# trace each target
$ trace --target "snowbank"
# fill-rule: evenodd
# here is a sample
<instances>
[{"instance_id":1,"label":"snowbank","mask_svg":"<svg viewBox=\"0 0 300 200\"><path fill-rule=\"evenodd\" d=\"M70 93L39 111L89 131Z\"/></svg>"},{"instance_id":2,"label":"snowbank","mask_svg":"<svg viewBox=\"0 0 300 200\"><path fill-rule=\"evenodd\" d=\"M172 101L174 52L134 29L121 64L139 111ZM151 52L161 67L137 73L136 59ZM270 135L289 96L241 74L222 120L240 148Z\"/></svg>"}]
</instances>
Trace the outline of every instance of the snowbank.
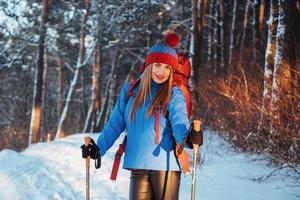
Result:
<instances>
[{"instance_id":1,"label":"snowbank","mask_svg":"<svg viewBox=\"0 0 300 200\"><path fill-rule=\"evenodd\" d=\"M84 161L81 157L81 149L78 147L82 146L84 134L76 134L69 137L48 143L41 143L33 145L21 153L10 150L4 150L0 152L0 199L15 200L60 200L85 199L85 166ZM230 148L228 144L214 134L205 132L205 145L201 147L201 151L204 162L202 166L198 169L197 182L197 192L196 197L200 200L275 200L294 200L299 199L300 193L297 189L290 186L294 184L292 180L280 174L260 183L250 179L261 177L267 175L272 169L263 161L256 156L248 156L244 154L237 154ZM108 151L106 155L102 160L102 165L101 169L96 170L92 166L91 173L91 199L112 199L116 200L127 199L129 186L129 172L121 168L117 181L111 182L109 178L112 164L117 146L116 144L112 149ZM191 176L182 177L180 196L180 200L185 200L190 199L191 180ZM97 134L91 136L97 138Z\"/></svg>"}]
</instances>

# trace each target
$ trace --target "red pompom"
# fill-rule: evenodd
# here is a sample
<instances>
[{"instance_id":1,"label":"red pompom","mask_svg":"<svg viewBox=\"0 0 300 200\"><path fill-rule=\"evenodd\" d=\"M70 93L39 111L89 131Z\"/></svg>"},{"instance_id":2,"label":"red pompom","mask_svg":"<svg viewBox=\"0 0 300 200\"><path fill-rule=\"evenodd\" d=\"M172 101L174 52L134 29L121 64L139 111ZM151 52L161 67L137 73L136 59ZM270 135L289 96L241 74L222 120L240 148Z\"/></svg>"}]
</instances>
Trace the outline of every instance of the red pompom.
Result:
<instances>
[{"instance_id":1,"label":"red pompom","mask_svg":"<svg viewBox=\"0 0 300 200\"><path fill-rule=\"evenodd\" d=\"M165 40L168 45L172 47L176 47L179 42L180 38L179 37L176 33L170 33L166 35Z\"/></svg>"}]
</instances>

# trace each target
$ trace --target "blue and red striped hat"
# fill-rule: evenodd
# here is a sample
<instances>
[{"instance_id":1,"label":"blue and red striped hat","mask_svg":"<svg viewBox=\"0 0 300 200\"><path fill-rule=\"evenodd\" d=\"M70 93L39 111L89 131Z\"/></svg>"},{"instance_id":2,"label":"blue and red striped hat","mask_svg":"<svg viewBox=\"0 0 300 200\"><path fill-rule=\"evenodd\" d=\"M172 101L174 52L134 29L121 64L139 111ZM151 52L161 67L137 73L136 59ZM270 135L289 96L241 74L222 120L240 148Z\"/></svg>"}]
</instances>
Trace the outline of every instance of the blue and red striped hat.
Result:
<instances>
[{"instance_id":1,"label":"blue and red striped hat","mask_svg":"<svg viewBox=\"0 0 300 200\"><path fill-rule=\"evenodd\" d=\"M171 33L167 35L166 35L164 43L158 43L153 46L149 51L144 64L144 68L149 65L153 63L161 63L166 64L172 67L172 68L176 68L178 64L178 57L177 53L174 48L175 47L176 47L179 42L179 36L175 33ZM144 70L143 68L142 71Z\"/></svg>"}]
</instances>

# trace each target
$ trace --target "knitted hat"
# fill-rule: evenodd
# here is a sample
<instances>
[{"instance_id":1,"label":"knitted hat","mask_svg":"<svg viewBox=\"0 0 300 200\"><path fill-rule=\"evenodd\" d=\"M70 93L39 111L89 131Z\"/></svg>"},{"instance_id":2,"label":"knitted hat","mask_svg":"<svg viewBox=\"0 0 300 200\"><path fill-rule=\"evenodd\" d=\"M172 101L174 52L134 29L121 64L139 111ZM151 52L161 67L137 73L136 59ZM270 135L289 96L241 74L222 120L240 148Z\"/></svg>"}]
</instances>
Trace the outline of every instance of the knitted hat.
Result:
<instances>
[{"instance_id":1,"label":"knitted hat","mask_svg":"<svg viewBox=\"0 0 300 200\"><path fill-rule=\"evenodd\" d=\"M177 67L178 63L178 57L177 53L174 48L179 42L179 37L178 35L174 33L169 33L171 34L166 35L164 43L158 43L153 46L148 53L144 66L145 67L153 63L161 63L166 64L172 67L173 69Z\"/></svg>"}]
</instances>

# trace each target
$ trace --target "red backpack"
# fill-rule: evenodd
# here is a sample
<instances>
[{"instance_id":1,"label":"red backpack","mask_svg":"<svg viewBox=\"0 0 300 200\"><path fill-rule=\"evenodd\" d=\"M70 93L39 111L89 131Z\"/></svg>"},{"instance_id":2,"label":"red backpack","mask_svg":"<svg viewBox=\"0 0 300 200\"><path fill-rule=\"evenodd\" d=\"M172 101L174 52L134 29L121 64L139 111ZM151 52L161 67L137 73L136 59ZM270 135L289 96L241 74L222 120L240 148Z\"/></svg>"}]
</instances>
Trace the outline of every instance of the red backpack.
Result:
<instances>
[{"instance_id":1,"label":"red backpack","mask_svg":"<svg viewBox=\"0 0 300 200\"><path fill-rule=\"evenodd\" d=\"M188 83L191 76L191 71L192 69L188 57L181 53L178 53L178 62L179 64L175 70L174 68L173 79L173 84L172 82L173 87L176 86L181 90L185 97L186 101L186 106L189 119L190 117L192 108L191 95ZM183 149L183 145L176 144L175 150L176 148L175 154L179 162L184 173L187 174L190 172L189 165L189 157L187 152ZM116 180L119 168L120 162L122 156L125 151L127 135L126 134L121 145L120 143L118 150L115 155L115 159L113 165L110 180ZM155 110L155 143L158 144L159 142L159 127L158 129L159 123L159 110ZM129 88L126 95L126 104L130 97L135 86L138 85L139 81L131 81ZM145 64L141 67L140 72L143 72L146 66Z\"/></svg>"}]
</instances>

